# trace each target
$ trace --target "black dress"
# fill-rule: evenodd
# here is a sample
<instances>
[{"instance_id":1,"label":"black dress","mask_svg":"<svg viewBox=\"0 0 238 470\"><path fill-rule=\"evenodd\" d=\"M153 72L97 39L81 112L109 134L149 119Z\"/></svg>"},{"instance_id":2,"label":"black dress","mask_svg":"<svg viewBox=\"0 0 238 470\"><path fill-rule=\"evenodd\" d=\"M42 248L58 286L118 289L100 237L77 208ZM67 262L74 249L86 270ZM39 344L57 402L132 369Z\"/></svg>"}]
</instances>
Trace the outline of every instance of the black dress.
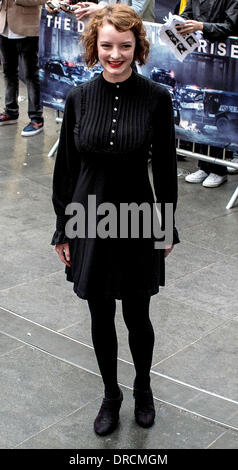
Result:
<instances>
[{"instance_id":1,"label":"black dress","mask_svg":"<svg viewBox=\"0 0 238 470\"><path fill-rule=\"evenodd\" d=\"M148 163L149 151L152 150L152 166L154 187L157 203L172 202L175 211L177 199L177 173L172 103L169 93L165 88L133 71L131 76L123 82L113 83L106 81L102 75L70 91L66 103L53 179L53 204L57 217L56 230L51 244L69 242L72 267L66 267L67 280L74 282L74 290L79 297L86 299L97 294L112 296L119 299L128 294L143 293L153 295L157 293L160 285L164 285L165 279L164 271L165 265L163 250L155 249L153 232L150 238L142 237L142 222L140 218L138 238L129 237L121 238L119 214L122 203L153 204L154 198L148 175ZM66 206L72 202L80 203L85 210L86 218L86 231L84 237L70 239L65 236L65 225L70 216L64 214ZM108 231L109 237L94 236L94 227L90 226L93 202L104 211L97 215L96 225L103 223ZM104 203L112 203L117 210L113 227L106 223L107 207ZM179 243L177 229L173 227L173 243ZM87 216L90 221L87 225Z\"/></svg>"}]
</instances>

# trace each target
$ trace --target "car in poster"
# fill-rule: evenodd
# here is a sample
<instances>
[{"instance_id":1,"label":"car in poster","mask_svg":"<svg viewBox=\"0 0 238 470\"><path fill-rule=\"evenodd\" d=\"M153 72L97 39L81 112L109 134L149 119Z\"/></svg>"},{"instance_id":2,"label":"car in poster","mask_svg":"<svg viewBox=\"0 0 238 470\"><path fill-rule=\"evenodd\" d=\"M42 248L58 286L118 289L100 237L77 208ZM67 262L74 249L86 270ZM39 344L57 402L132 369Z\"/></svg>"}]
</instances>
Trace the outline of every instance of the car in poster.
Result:
<instances>
[{"instance_id":1,"label":"car in poster","mask_svg":"<svg viewBox=\"0 0 238 470\"><path fill-rule=\"evenodd\" d=\"M81 83L87 81L92 77L92 73L87 69L85 65L75 64L71 62L63 61L59 59L53 60L49 59L40 69L40 74L41 88L42 94L46 95L48 94L54 99L60 99L65 100L65 98L70 89L77 86Z\"/></svg>"},{"instance_id":2,"label":"car in poster","mask_svg":"<svg viewBox=\"0 0 238 470\"><path fill-rule=\"evenodd\" d=\"M174 121L176 125L179 125L180 121L180 109L179 104L175 96L174 89L174 88L176 84L176 80L174 74L174 73L171 69L170 71L156 67L153 67L153 68L150 73L149 78L158 83L162 86L166 88L169 92L171 96L173 106L174 114Z\"/></svg>"},{"instance_id":3,"label":"car in poster","mask_svg":"<svg viewBox=\"0 0 238 470\"><path fill-rule=\"evenodd\" d=\"M173 87L176 85L176 81L174 71L172 70L167 70L162 68L154 67L153 67L150 73L149 77L154 81L158 83L168 85L172 87Z\"/></svg>"},{"instance_id":4,"label":"car in poster","mask_svg":"<svg viewBox=\"0 0 238 470\"><path fill-rule=\"evenodd\" d=\"M221 90L202 88L195 85L187 85L183 87L176 87L175 91L175 95L180 107L182 113L186 112L186 118L188 121L188 125L196 124L197 129L203 130L207 126L211 126L216 127L219 133L228 135L238 131L238 94Z\"/></svg>"}]
</instances>

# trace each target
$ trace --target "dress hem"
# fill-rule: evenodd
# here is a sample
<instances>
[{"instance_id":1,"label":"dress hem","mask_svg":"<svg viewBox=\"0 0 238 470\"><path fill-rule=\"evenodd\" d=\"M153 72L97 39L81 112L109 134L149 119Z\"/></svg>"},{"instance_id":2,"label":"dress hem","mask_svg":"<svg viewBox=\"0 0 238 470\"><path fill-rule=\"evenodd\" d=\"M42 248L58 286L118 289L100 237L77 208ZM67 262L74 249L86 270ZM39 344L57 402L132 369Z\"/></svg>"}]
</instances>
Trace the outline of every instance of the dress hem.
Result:
<instances>
[{"instance_id":1,"label":"dress hem","mask_svg":"<svg viewBox=\"0 0 238 470\"><path fill-rule=\"evenodd\" d=\"M116 299L116 300L120 300L129 294L130 296L133 295L142 295L140 294L152 296L158 294L159 292L159 286L158 286L153 289L140 290L132 291L130 290L122 294L118 292L107 291L103 292L104 293L94 291L94 293L90 294L83 292L74 285L73 288L74 293L80 298L84 300L88 300L90 298L99 294L101 295L101 294L105 297L112 297ZM66 280L73 283L75 281L68 279Z\"/></svg>"}]
</instances>

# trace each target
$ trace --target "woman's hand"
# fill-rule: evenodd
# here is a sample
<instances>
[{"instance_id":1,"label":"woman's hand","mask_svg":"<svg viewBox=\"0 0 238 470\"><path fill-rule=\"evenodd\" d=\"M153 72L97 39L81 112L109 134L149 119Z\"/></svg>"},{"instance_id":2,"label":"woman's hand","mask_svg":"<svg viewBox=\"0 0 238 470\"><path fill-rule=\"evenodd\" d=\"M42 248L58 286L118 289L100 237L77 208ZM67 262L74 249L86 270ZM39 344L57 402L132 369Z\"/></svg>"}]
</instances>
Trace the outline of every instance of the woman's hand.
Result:
<instances>
[{"instance_id":1,"label":"woman's hand","mask_svg":"<svg viewBox=\"0 0 238 470\"><path fill-rule=\"evenodd\" d=\"M62 2L59 0L55 2L50 1L46 2L45 5L46 10L50 13L55 13L62 10L68 13L73 13L72 9L71 8L70 1L68 0L63 0Z\"/></svg>"},{"instance_id":2,"label":"woman's hand","mask_svg":"<svg viewBox=\"0 0 238 470\"><path fill-rule=\"evenodd\" d=\"M203 31L203 23L198 21L192 20L188 20L183 23L176 26L177 31L183 35L189 34L198 31Z\"/></svg>"},{"instance_id":3,"label":"woman's hand","mask_svg":"<svg viewBox=\"0 0 238 470\"><path fill-rule=\"evenodd\" d=\"M164 251L164 257L166 258L170 253L173 249L174 247L174 245L172 245L167 247L166 247Z\"/></svg>"},{"instance_id":4,"label":"woman's hand","mask_svg":"<svg viewBox=\"0 0 238 470\"><path fill-rule=\"evenodd\" d=\"M69 248L69 242L62 244L57 244L55 247L55 249L60 259L63 263L69 267L71 267L70 253Z\"/></svg>"},{"instance_id":5,"label":"woman's hand","mask_svg":"<svg viewBox=\"0 0 238 470\"><path fill-rule=\"evenodd\" d=\"M50 2L46 2L45 5L45 9L50 13L55 13L59 11L59 9L57 5L52 3L53 2L48 1Z\"/></svg>"},{"instance_id":6,"label":"woman's hand","mask_svg":"<svg viewBox=\"0 0 238 470\"><path fill-rule=\"evenodd\" d=\"M101 8L99 5L92 2L80 2L73 6L75 17L76 15L77 20L81 20L88 17L97 11Z\"/></svg>"}]
</instances>

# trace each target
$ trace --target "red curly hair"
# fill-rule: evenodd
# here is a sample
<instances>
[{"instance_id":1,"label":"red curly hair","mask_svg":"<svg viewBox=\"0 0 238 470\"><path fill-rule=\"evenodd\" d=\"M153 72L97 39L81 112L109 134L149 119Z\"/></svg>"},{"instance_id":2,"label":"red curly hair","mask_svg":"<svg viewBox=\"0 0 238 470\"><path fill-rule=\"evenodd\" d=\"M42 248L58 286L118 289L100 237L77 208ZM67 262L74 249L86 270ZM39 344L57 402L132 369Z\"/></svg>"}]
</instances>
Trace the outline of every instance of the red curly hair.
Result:
<instances>
[{"instance_id":1,"label":"red curly hair","mask_svg":"<svg viewBox=\"0 0 238 470\"><path fill-rule=\"evenodd\" d=\"M86 63L89 68L94 66L98 61L97 40L98 32L98 28L102 26L103 24L108 23L114 26L120 32L131 30L135 36L136 42L134 57L134 61L138 61L139 65L144 65L149 53L149 42L146 38L146 32L140 17L133 9L126 5L120 4L114 4L103 8L94 14L82 36L82 40L85 48L85 53L84 58Z\"/></svg>"}]
</instances>

